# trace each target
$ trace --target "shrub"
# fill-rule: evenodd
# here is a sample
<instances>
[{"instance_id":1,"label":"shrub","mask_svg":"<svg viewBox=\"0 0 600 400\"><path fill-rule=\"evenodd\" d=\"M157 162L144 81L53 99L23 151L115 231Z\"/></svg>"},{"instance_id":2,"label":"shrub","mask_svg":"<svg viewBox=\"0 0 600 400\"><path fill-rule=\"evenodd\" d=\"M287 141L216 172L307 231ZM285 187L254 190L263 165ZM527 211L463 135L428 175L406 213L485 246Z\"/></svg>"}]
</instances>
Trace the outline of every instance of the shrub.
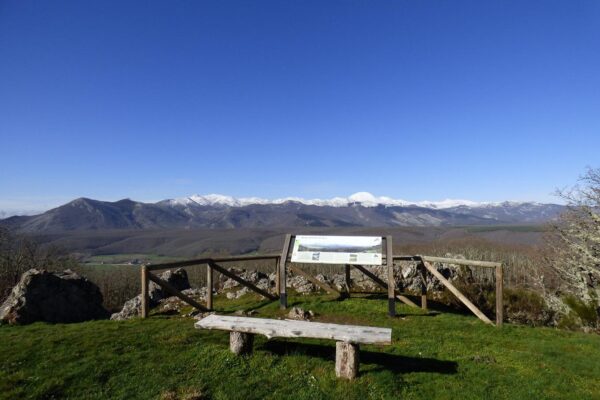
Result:
<instances>
[{"instance_id":1,"label":"shrub","mask_svg":"<svg viewBox=\"0 0 600 400\"><path fill-rule=\"evenodd\" d=\"M591 328L596 329L600 328L600 319L598 306L595 300L585 302L573 296L568 296L563 299L565 304L570 308L569 313L562 318L558 326L567 329Z\"/></svg>"},{"instance_id":2,"label":"shrub","mask_svg":"<svg viewBox=\"0 0 600 400\"><path fill-rule=\"evenodd\" d=\"M548 306L545 300L539 293L526 289L506 289L504 292L504 303L505 315L508 321L511 322L535 326L549 325L554 320L555 314Z\"/></svg>"}]
</instances>

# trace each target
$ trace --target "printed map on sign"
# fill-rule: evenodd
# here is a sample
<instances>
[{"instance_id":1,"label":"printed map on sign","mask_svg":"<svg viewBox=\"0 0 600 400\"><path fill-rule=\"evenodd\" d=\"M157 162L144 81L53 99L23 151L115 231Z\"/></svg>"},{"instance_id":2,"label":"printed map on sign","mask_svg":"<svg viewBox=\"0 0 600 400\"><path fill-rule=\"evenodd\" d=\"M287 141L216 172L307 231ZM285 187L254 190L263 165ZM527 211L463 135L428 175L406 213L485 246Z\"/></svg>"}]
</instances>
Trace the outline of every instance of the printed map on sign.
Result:
<instances>
[{"instance_id":1,"label":"printed map on sign","mask_svg":"<svg viewBox=\"0 0 600 400\"><path fill-rule=\"evenodd\" d=\"M368 265L382 265L382 237L360 236L317 236L299 235L295 238L291 261L301 263L349 264Z\"/></svg>"}]
</instances>

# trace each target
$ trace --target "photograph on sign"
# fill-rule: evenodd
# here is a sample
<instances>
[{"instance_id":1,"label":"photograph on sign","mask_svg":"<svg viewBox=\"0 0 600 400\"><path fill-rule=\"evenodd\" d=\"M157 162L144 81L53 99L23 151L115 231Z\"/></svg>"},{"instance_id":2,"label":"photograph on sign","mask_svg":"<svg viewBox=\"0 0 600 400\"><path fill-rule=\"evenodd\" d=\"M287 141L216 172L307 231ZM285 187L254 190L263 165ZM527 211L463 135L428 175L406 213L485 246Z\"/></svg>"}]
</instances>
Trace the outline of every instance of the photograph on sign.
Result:
<instances>
[{"instance_id":1,"label":"photograph on sign","mask_svg":"<svg viewBox=\"0 0 600 400\"><path fill-rule=\"evenodd\" d=\"M299 235L295 237L291 262L306 263L345 264L372 265L382 265L382 237L362 236L319 236Z\"/></svg>"}]
</instances>

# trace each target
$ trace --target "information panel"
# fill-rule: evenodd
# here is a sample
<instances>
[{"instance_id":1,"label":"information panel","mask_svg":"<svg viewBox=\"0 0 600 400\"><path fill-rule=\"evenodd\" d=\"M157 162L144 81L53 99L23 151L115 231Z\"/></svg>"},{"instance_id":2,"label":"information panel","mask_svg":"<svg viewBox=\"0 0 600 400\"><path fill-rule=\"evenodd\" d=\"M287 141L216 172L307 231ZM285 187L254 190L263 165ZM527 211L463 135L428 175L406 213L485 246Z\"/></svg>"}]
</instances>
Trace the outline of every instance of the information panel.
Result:
<instances>
[{"instance_id":1,"label":"information panel","mask_svg":"<svg viewBox=\"0 0 600 400\"><path fill-rule=\"evenodd\" d=\"M317 236L299 235L295 237L291 261L301 263L347 264L370 265L382 265L382 237L360 236Z\"/></svg>"}]
</instances>

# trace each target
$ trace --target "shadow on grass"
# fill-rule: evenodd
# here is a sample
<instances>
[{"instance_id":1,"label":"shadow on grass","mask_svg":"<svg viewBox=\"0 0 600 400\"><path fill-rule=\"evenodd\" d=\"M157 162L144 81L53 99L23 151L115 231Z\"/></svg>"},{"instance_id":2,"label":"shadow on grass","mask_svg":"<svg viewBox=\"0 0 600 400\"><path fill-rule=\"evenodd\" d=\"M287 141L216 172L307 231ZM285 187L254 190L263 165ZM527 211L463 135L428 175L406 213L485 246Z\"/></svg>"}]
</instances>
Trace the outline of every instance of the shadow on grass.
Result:
<instances>
[{"instance_id":1,"label":"shadow on grass","mask_svg":"<svg viewBox=\"0 0 600 400\"><path fill-rule=\"evenodd\" d=\"M272 304L279 300L275 300L265 299L249 305L246 305L243 307L245 311L255 311ZM230 314L234 313L239 310L239 306L234 305L229 309L220 312Z\"/></svg>"},{"instance_id":2,"label":"shadow on grass","mask_svg":"<svg viewBox=\"0 0 600 400\"><path fill-rule=\"evenodd\" d=\"M368 371L390 370L396 373L427 372L443 374L453 374L457 373L458 363L451 361L447 361L430 358L421 358L404 356L380 352L366 351L361 349L360 354L360 362L367 364L375 364L379 367ZM325 345L300 343L277 340L270 340L258 347L264 350L279 355L298 354L302 354L314 357L318 357L330 361L335 361L335 347Z\"/></svg>"},{"instance_id":3,"label":"shadow on grass","mask_svg":"<svg viewBox=\"0 0 600 400\"><path fill-rule=\"evenodd\" d=\"M411 314L405 313L399 316L434 316L443 313L447 313L459 315L473 315L468 309L458 309L437 301L428 298L427 303L428 313L424 314ZM382 293L364 292L356 294L363 294L362 298L372 300L387 301L387 294ZM420 296L409 295L403 294L409 299L417 304L420 304Z\"/></svg>"}]
</instances>

